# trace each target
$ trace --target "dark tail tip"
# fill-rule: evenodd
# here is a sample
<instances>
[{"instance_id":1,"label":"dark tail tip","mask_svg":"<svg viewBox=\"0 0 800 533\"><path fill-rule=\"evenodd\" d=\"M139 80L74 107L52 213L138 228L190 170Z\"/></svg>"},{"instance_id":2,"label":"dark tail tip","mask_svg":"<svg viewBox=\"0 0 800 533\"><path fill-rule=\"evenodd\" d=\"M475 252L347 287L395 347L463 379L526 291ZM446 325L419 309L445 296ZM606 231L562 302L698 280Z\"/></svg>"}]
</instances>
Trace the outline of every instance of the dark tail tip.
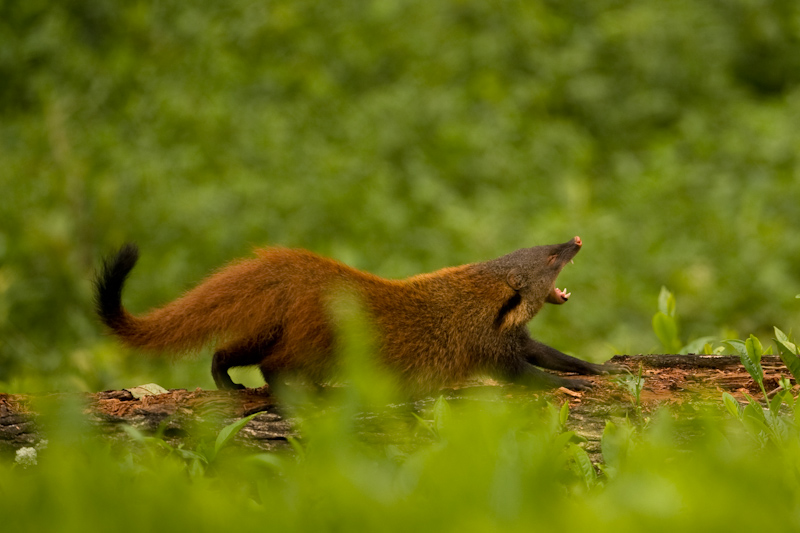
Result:
<instances>
[{"instance_id":1,"label":"dark tail tip","mask_svg":"<svg viewBox=\"0 0 800 533\"><path fill-rule=\"evenodd\" d=\"M95 289L95 300L96 310L104 324L114 329L120 325L125 315L121 300L123 284L138 260L139 255L138 248L135 244L127 243L115 254L106 258L94 281Z\"/></svg>"}]
</instances>

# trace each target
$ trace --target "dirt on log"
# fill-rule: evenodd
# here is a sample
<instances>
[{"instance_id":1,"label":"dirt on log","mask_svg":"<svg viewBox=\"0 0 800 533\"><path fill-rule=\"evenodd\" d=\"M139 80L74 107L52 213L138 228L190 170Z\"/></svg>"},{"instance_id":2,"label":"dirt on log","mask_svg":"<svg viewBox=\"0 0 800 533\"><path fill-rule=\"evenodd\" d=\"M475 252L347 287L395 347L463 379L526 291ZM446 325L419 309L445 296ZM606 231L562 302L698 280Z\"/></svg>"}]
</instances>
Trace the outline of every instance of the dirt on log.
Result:
<instances>
[{"instance_id":1,"label":"dirt on log","mask_svg":"<svg viewBox=\"0 0 800 533\"><path fill-rule=\"evenodd\" d=\"M141 396L135 389L83 394L65 394L14 395L0 393L0 453L12 453L18 448L35 445L47 436L46 423L41 423L38 406L57 405L67 402L80 402L87 421L101 434L112 439L129 439L124 426L130 426L145 434L159 433L166 439L179 443L191 436L193 430L203 424L215 431L239 418L260 412L237 436L237 443L254 449L269 450L286 447L288 437L297 437L296 423L285 415L267 387L234 391L176 390ZM626 367L635 375L642 369L644 384L640 399L642 412L650 413L662 406L681 406L720 403L721 393L728 392L743 402L745 393L756 397L761 391L735 356L677 355L614 356L612 362ZM489 380L475 381L459 389L442 390L448 400L457 402L476 387L508 387L508 398L542 397L557 404L570 402L570 416L568 427L587 439L586 449L594 457L598 457L600 437L607 420L631 415L634 409L633 398L626 387L621 386L616 376L595 376L586 378L594 383L593 390L582 392L559 389L555 391L535 392ZM764 356L762 360L767 392L776 390L781 375L790 375L778 356ZM433 399L416 401L415 407L423 410Z\"/></svg>"}]
</instances>

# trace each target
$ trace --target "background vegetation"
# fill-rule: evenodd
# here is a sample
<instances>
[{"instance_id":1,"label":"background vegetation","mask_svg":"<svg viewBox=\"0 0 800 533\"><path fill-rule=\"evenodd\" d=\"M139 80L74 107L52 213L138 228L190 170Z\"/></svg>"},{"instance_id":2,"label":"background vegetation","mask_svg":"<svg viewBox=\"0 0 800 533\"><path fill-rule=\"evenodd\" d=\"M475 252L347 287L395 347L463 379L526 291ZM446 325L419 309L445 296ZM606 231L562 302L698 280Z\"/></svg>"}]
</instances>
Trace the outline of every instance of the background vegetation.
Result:
<instances>
[{"instance_id":1,"label":"background vegetation","mask_svg":"<svg viewBox=\"0 0 800 533\"><path fill-rule=\"evenodd\" d=\"M532 326L537 337L588 360L659 349L651 324L665 344L677 346L700 336L772 335L773 324L788 332L799 321L800 195L800 4L795 0L680 0L374 1L240 0L225 1L0 0L0 391L99 390L156 381L165 387L212 387L207 362L178 365L128 354L104 334L93 316L90 281L102 255L133 239L144 252L124 299L137 312L170 300L221 264L265 243L304 247L385 276L401 277L450 265L492 258L518 248L582 237L586 246L560 280L574 293L569 305L545 310ZM800 528L800 404L785 385L763 409L760 398L653 414L621 405L602 436L603 461L595 466L566 427L567 410L505 395L438 403L398 416L355 416L390 401L367 365L359 364L341 402L322 407L288 394L281 399L303 434L290 453L241 455L211 428L192 447L178 448L132 431L132 443L111 445L84 425L80 407L62 399L35 405L48 439L0 461L0 514L8 531L217 530L590 531L796 530ZM741 343L754 378L760 374L761 343ZM356 427L367 419L374 426L370 441ZM798 347L780 342L793 358Z\"/></svg>"},{"instance_id":2,"label":"background vegetation","mask_svg":"<svg viewBox=\"0 0 800 533\"><path fill-rule=\"evenodd\" d=\"M616 352L635 353L658 349L649 322L662 284L678 297L684 337L765 333L775 324L788 331L798 319L800 244L800 4L793 0L705 0L700 2L645 0L573 0L424 2L395 0L327 2L302 1L157 2L0 0L0 382L5 390L103 389L156 381L167 387L211 387L207 364L165 365L129 356L103 334L92 312L90 281L101 256L128 240L139 242L143 255L124 297L134 312L168 301L223 263L265 243L304 247L385 276L400 277L449 265L492 258L521 247L583 237L585 248L560 279L574 294L568 306L547 309L532 323L535 336L581 357L602 361Z\"/></svg>"}]
</instances>

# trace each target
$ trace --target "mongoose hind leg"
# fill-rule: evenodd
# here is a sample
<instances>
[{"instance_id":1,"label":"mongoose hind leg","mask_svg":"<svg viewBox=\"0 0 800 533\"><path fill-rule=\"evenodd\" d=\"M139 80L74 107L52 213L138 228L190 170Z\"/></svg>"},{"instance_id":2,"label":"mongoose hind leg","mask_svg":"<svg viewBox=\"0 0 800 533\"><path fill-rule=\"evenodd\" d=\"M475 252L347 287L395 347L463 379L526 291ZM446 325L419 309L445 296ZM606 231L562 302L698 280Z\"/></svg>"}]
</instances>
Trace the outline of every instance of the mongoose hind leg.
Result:
<instances>
[{"instance_id":1,"label":"mongoose hind leg","mask_svg":"<svg viewBox=\"0 0 800 533\"><path fill-rule=\"evenodd\" d=\"M220 389L245 389L244 385L233 382L228 373L229 368L241 366L251 366L260 364L264 358L268 356L275 343L275 338L250 340L232 342L218 350L213 354L211 373L216 385Z\"/></svg>"}]
</instances>

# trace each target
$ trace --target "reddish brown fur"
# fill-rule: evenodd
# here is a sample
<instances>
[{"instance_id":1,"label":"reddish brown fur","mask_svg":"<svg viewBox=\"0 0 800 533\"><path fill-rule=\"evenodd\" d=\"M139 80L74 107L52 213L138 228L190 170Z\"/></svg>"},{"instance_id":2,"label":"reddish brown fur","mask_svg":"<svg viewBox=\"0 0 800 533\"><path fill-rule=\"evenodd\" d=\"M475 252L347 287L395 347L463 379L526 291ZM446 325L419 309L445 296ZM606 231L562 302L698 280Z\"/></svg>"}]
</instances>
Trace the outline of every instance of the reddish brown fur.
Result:
<instances>
[{"instance_id":1,"label":"reddish brown fur","mask_svg":"<svg viewBox=\"0 0 800 533\"><path fill-rule=\"evenodd\" d=\"M336 368L328 299L333 289L346 288L356 293L376 326L383 363L410 389L428 391L444 385L457 383L479 372L489 372L513 379L524 377L542 380L542 376L528 369L528 362L558 369L567 363L567 370L596 374L600 367L566 356L529 338L524 326L548 299L553 300L553 282L561 268L578 250L582 242L577 238L562 245L521 250L494 261L448 268L402 280L387 280L303 250L272 248L257 250L256 257L231 263L179 298L138 318L119 307L116 316L111 304L99 303L101 317L126 344L147 350L187 352L214 341L218 347L212 371L219 387L236 386L227 375L228 367L258 364L268 382L277 374L299 373L318 383L328 380ZM105 272L98 280L98 302L112 301L103 282L121 289L126 273L108 274L114 263L107 263ZM544 373L546 385L586 385ZM524 260L532 261L545 275L531 273ZM543 256L559 259L556 267L545 267ZM525 274L522 288L511 276ZM559 355L542 352L542 347Z\"/></svg>"}]
</instances>

